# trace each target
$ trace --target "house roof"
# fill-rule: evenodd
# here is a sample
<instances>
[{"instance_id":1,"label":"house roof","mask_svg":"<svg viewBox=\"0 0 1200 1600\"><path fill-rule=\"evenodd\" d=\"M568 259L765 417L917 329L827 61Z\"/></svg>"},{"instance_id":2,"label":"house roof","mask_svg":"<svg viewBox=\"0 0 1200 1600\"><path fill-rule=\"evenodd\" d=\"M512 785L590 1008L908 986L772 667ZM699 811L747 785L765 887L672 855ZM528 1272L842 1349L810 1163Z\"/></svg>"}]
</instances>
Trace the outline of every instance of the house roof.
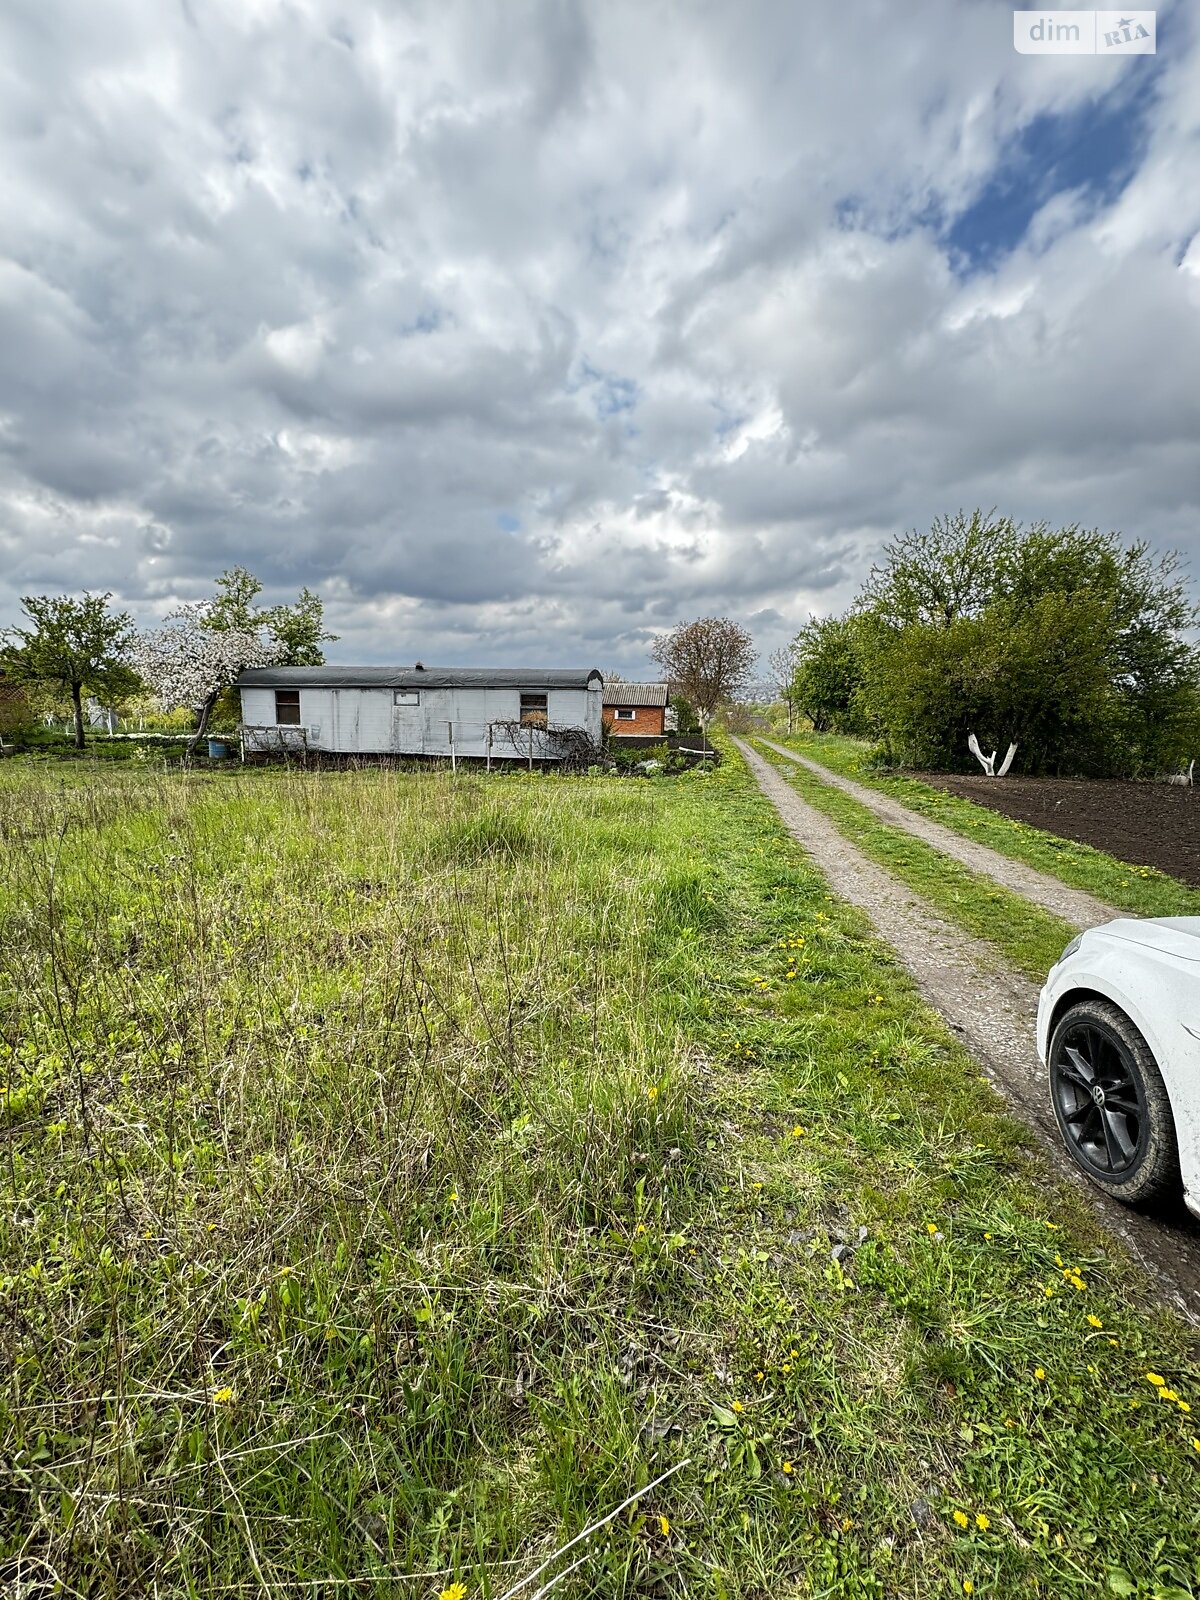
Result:
<instances>
[{"instance_id":1,"label":"house roof","mask_svg":"<svg viewBox=\"0 0 1200 1600\"><path fill-rule=\"evenodd\" d=\"M603 677L597 669L497 668L419 668L415 666L353 666L327 664L313 667L266 667L246 669L235 682L237 688L335 688L348 687L390 689L451 688L492 688L530 690L555 689L586 689L594 685L602 687Z\"/></svg>"},{"instance_id":2,"label":"house roof","mask_svg":"<svg viewBox=\"0 0 1200 1600\"><path fill-rule=\"evenodd\" d=\"M668 704L668 686L664 683L636 683L618 682L605 688L603 702L604 706L623 707L639 706L664 707Z\"/></svg>"}]
</instances>

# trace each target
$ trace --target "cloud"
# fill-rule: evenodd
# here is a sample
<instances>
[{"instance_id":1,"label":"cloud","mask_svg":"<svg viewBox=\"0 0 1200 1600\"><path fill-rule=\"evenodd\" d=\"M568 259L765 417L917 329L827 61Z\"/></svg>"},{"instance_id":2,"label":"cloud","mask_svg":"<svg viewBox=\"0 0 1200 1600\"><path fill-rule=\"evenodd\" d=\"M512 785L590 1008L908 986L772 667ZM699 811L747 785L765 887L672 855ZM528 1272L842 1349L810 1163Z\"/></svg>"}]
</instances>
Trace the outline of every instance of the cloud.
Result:
<instances>
[{"instance_id":1,"label":"cloud","mask_svg":"<svg viewBox=\"0 0 1200 1600\"><path fill-rule=\"evenodd\" d=\"M905 9L859 3L807 14L772 0L689 12L627 0L417 4L113 1L100 12L42 0L7 8L0 20L0 172L0 624L13 618L21 592L110 587L147 622L239 560L260 573L273 600L307 582L327 597L342 659L593 661L641 672L654 631L704 611L752 619L764 655L808 616L844 604L887 537L957 505L996 504L1018 516L1093 522L1199 553L1196 371L1200 360L1200 52L1188 10L1160 11L1160 55L1123 61L1016 56L1007 9L932 0Z\"/></svg>"}]
</instances>

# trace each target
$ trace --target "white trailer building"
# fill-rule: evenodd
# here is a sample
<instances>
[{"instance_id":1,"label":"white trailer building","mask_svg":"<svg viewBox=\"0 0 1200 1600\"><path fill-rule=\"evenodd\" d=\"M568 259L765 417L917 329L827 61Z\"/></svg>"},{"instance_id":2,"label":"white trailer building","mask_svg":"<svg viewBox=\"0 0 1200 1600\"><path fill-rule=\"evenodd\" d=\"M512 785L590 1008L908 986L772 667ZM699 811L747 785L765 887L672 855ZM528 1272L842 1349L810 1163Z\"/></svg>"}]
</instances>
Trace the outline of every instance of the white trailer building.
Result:
<instances>
[{"instance_id":1,"label":"white trailer building","mask_svg":"<svg viewBox=\"0 0 1200 1600\"><path fill-rule=\"evenodd\" d=\"M245 749L249 754L297 748L347 754L459 756L553 760L561 757L561 742L552 736L555 729L581 729L598 748L602 737L603 677L596 669L436 669L417 664L407 667L266 667L245 670L238 679Z\"/></svg>"}]
</instances>

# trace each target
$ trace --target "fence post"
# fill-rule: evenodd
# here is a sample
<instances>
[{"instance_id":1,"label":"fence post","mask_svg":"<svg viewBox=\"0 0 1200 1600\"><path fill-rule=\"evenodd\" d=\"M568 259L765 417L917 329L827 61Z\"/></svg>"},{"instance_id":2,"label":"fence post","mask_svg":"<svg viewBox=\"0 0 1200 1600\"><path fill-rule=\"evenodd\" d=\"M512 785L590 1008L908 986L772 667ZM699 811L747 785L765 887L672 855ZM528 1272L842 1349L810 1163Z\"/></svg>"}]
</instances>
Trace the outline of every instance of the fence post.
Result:
<instances>
[{"instance_id":1,"label":"fence post","mask_svg":"<svg viewBox=\"0 0 1200 1600\"><path fill-rule=\"evenodd\" d=\"M532 724L530 724L529 731L529 742L528 769L532 773L533 757L534 731Z\"/></svg>"},{"instance_id":2,"label":"fence post","mask_svg":"<svg viewBox=\"0 0 1200 1600\"><path fill-rule=\"evenodd\" d=\"M453 722L447 722L452 769L452 773L456 773L456 757L453 732Z\"/></svg>"},{"instance_id":3,"label":"fence post","mask_svg":"<svg viewBox=\"0 0 1200 1600\"><path fill-rule=\"evenodd\" d=\"M486 771L490 774L492 763L492 751L494 731L494 726L490 722L487 726L486 755Z\"/></svg>"}]
</instances>

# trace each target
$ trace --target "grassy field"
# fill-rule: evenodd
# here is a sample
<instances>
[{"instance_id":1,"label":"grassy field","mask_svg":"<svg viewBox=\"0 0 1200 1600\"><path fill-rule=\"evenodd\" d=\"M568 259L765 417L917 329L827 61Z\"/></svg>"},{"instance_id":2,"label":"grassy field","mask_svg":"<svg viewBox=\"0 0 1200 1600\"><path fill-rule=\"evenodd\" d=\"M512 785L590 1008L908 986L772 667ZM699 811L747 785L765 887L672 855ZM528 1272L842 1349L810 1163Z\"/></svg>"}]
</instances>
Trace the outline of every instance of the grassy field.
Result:
<instances>
[{"instance_id":1,"label":"grassy field","mask_svg":"<svg viewBox=\"0 0 1200 1600\"><path fill-rule=\"evenodd\" d=\"M0 1587L30 1595L507 1596L652 1596L708 1597L1191 1594L1200 1586L1200 1369L1193 1331L1143 1306L1139 1283L1072 1192L1057 1190L969 1062L846 908L833 901L733 757L716 774L650 782L400 773L82 774L6 761L0 776Z\"/></svg>"},{"instance_id":2,"label":"grassy field","mask_svg":"<svg viewBox=\"0 0 1200 1600\"><path fill-rule=\"evenodd\" d=\"M1064 839L902 774L882 771L871 764L869 744L841 735L805 733L777 740L835 772L887 794L922 815L1014 859L1018 859L1074 887L1088 891L1110 905L1140 916L1200 915L1200 892L1161 872L1119 860L1090 846Z\"/></svg>"}]
</instances>

